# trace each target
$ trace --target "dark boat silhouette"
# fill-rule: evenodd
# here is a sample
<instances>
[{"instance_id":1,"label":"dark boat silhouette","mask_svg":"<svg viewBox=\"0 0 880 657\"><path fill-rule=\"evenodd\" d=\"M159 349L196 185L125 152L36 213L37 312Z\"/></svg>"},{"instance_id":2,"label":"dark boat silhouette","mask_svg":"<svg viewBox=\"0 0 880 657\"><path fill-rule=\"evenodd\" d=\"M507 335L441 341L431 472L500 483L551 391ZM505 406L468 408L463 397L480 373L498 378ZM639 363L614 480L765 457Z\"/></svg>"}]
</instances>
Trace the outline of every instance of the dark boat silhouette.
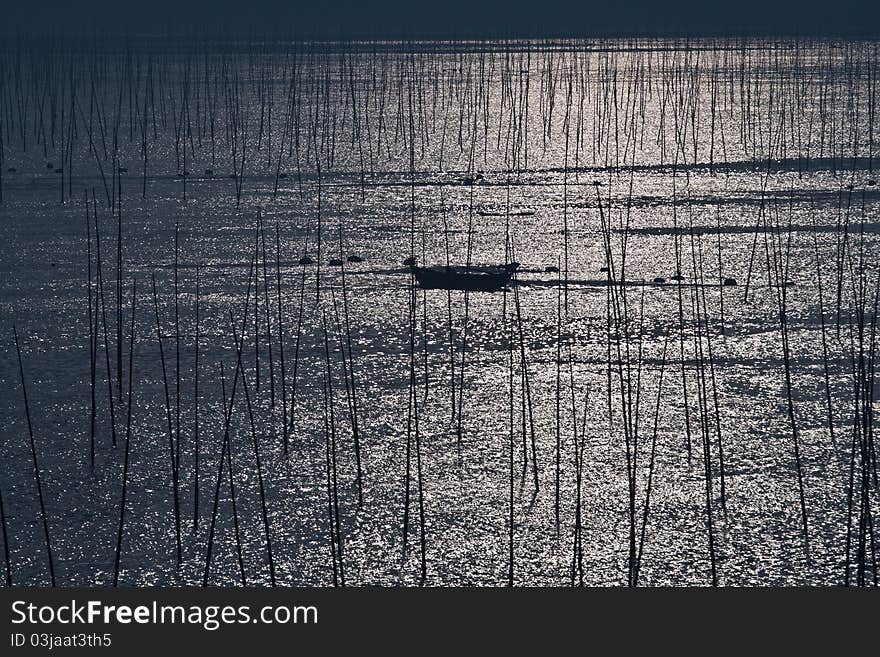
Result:
<instances>
[{"instance_id":1,"label":"dark boat silhouette","mask_svg":"<svg viewBox=\"0 0 880 657\"><path fill-rule=\"evenodd\" d=\"M429 266L425 267L414 265L410 267L420 287L424 289L438 289L476 291L498 291L505 287L518 267L520 263L511 263L502 265L486 266Z\"/></svg>"}]
</instances>

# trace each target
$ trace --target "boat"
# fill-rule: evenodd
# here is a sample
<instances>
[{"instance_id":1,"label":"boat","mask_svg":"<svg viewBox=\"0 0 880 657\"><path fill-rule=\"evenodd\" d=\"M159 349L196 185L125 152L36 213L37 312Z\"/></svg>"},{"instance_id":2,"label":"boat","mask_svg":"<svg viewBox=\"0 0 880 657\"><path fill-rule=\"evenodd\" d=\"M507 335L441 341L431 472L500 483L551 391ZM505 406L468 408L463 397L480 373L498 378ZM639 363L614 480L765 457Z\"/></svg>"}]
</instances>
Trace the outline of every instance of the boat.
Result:
<instances>
[{"instance_id":1,"label":"boat","mask_svg":"<svg viewBox=\"0 0 880 657\"><path fill-rule=\"evenodd\" d=\"M505 287L518 267L520 263L509 263L500 265L488 266L418 266L414 264L409 266L421 289L438 289L476 291L498 291Z\"/></svg>"}]
</instances>

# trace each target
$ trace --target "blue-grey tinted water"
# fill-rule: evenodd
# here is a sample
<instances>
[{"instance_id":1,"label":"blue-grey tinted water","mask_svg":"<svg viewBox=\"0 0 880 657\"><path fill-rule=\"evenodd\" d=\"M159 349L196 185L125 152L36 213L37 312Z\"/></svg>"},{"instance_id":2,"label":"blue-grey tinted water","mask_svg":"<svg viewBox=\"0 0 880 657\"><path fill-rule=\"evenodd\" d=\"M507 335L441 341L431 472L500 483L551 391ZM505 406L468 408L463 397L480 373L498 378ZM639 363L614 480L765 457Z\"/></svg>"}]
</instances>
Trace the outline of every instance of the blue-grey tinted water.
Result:
<instances>
[{"instance_id":1,"label":"blue-grey tinted water","mask_svg":"<svg viewBox=\"0 0 880 657\"><path fill-rule=\"evenodd\" d=\"M276 578L283 586L420 584L423 543L426 585L507 585L530 585L711 585L784 585L876 582L877 466L873 442L878 265L877 118L878 44L869 42L612 42L152 45L6 44L0 58L0 130L3 139L0 215L0 474L13 584L48 585L47 557L12 325L18 333L57 583L108 586L114 576L127 422L130 413L129 460L119 583L143 585L201 584L213 518L210 584L270 584L260 487L261 478ZM414 253L419 264L522 263L506 292L416 291L403 260ZM173 455L178 452L181 564L177 566ZM222 364L227 398L235 388L226 452ZM130 339L132 282L137 284L133 346ZM231 320L243 341L240 377ZM359 504L355 420L363 497Z\"/></svg>"}]
</instances>

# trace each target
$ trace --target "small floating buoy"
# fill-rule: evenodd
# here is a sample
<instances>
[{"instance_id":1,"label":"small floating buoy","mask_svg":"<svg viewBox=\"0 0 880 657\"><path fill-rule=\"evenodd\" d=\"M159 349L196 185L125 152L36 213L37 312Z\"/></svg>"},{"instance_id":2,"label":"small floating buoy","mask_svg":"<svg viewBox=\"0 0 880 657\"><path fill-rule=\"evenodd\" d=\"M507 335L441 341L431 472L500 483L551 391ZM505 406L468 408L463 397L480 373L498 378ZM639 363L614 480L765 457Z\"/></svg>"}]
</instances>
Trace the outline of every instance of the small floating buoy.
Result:
<instances>
[{"instance_id":1,"label":"small floating buoy","mask_svg":"<svg viewBox=\"0 0 880 657\"><path fill-rule=\"evenodd\" d=\"M343 260L339 258L333 258L329 260L329 265L332 266L342 266L343 264Z\"/></svg>"},{"instance_id":2,"label":"small floating buoy","mask_svg":"<svg viewBox=\"0 0 880 657\"><path fill-rule=\"evenodd\" d=\"M350 255L347 257L347 261L351 263L358 263L363 262L363 258L357 255Z\"/></svg>"},{"instance_id":3,"label":"small floating buoy","mask_svg":"<svg viewBox=\"0 0 880 657\"><path fill-rule=\"evenodd\" d=\"M205 175L206 176L211 177L215 174L214 173L212 169L205 169L204 173Z\"/></svg>"},{"instance_id":4,"label":"small floating buoy","mask_svg":"<svg viewBox=\"0 0 880 657\"><path fill-rule=\"evenodd\" d=\"M128 169L125 167L119 167L118 169L118 173L122 174L128 172Z\"/></svg>"},{"instance_id":5,"label":"small floating buoy","mask_svg":"<svg viewBox=\"0 0 880 657\"><path fill-rule=\"evenodd\" d=\"M415 257L411 256L410 256L403 261L403 265L406 266L415 266L416 262L416 261Z\"/></svg>"},{"instance_id":6,"label":"small floating buoy","mask_svg":"<svg viewBox=\"0 0 880 657\"><path fill-rule=\"evenodd\" d=\"M653 279L653 283L658 284L665 284L667 280L663 277L656 277Z\"/></svg>"},{"instance_id":7,"label":"small floating buoy","mask_svg":"<svg viewBox=\"0 0 880 657\"><path fill-rule=\"evenodd\" d=\"M735 278L725 278L723 281L723 286L737 286L738 284Z\"/></svg>"},{"instance_id":8,"label":"small floating buoy","mask_svg":"<svg viewBox=\"0 0 880 657\"><path fill-rule=\"evenodd\" d=\"M54 268L55 266L56 268L56 263L52 262L50 266Z\"/></svg>"},{"instance_id":9,"label":"small floating buoy","mask_svg":"<svg viewBox=\"0 0 880 657\"><path fill-rule=\"evenodd\" d=\"M548 265L550 266L546 266L544 271L548 273L554 273L559 272L559 267L552 265Z\"/></svg>"},{"instance_id":10,"label":"small floating buoy","mask_svg":"<svg viewBox=\"0 0 880 657\"><path fill-rule=\"evenodd\" d=\"M310 265L314 262L310 257L306 255L299 259L299 261L298 261L300 265Z\"/></svg>"}]
</instances>

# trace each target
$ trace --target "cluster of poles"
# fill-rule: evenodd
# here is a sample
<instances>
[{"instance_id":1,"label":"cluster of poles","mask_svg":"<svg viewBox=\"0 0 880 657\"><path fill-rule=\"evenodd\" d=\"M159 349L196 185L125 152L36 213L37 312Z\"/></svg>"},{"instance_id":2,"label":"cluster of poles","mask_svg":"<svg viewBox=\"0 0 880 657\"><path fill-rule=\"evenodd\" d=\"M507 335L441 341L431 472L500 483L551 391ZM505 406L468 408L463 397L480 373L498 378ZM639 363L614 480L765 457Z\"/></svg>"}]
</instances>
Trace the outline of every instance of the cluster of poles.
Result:
<instances>
[{"instance_id":1,"label":"cluster of poles","mask_svg":"<svg viewBox=\"0 0 880 657\"><path fill-rule=\"evenodd\" d=\"M222 501L230 501L239 583L249 583L236 490L236 462L254 470L263 560L272 586L280 579L267 437L280 437L283 459L303 432L316 431L322 437L328 567L334 585L352 583L346 528L369 500L363 392L348 288L344 225L329 226L323 204L329 178L353 181L366 208L368 190L390 184L408 185L408 262L428 259L425 212L416 195L430 175L439 194L446 265L453 259L446 194L455 195L466 218L465 267L474 266L479 196L484 186L503 191L503 259L512 263L520 253L510 189L553 172L563 181L554 209L559 226L555 285L553 383L551 454L543 454L539 423L538 358L527 334L526 283L518 273L499 295L505 395L506 584L528 583L517 567L518 528L524 522L515 494L552 495L554 525L570 556L567 578L572 586L585 584L586 493L592 433L603 432L619 449L624 465L626 537L623 582L641 584L666 406L675 403L681 408L681 453L689 469L699 467L709 584L723 583L724 528L731 522L728 456L737 437L725 414L720 352L748 305L769 300L778 341L790 460L804 560L812 561L811 490L822 485L807 456L798 404L797 355L792 345L794 277L808 271L817 296L809 304L820 327L824 423L845 472L846 537L841 582L876 586L877 459L873 432L879 277L869 222L874 166L878 44L843 44L755 41L544 43L501 42L442 50L297 43L218 54L196 42L174 55L125 41L102 49L83 41L8 44L0 62L0 202L35 160L58 178L60 202L80 204L74 189L87 177L100 183L83 193L89 372L89 467L95 470L100 408L107 408L111 447L123 450L112 584L124 583L129 473L138 451L132 437L138 377L134 367L138 317L148 317L162 372L163 425L177 569L189 558L203 567L199 583L211 584ZM124 248L123 196L139 166L143 199L162 178L178 179L182 201L196 203L192 183L226 177L236 211L252 197L312 204L317 222L307 223L298 272L284 266L282 226L267 227L257 207L243 296L209 319L202 298L202 262L180 262L180 226L175 225L172 290L138 274ZM407 393L403 463L402 562L415 549L420 584L429 581L430 524L424 423L430 400L443 397L460 464L469 432L466 404L473 373L472 293L420 291L411 267L407 285ZM743 286L728 274L720 203L713 224L695 223L695 172L706 172L726 187L738 172L756 176L761 186ZM577 380L575 315L582 282L572 276L586 207L601 256L602 317L592 323L602 337L601 386ZM644 311L654 288L630 276L633 236L665 235L675 270L652 284L673 296L674 314L659 324ZM221 325L232 358L216 362L222 423L218 454L208 453L203 435L205 365L199 360L205 320ZM671 228L638 227L637 176L658 170L671 179ZM28 372L16 327L12 330L51 585L56 584L51 532L27 394ZM836 203L808 198L836 216L829 222L798 222L796 182L815 172L830 174ZM181 269L194 271L193 341L181 332ZM446 344L432 347L429 305L445 295ZM305 380L320 383L318 429L302 418ZM13 584L10 532L0 487L7 584ZM240 420L249 438L247 452L234 453L233 433ZM199 557L186 555L186 529L201 537ZM320 367L304 372L305 350L321 353ZM115 229L114 264L107 261L108 217ZM180 352L193 348L194 368L185 376ZM342 460L355 462L353 481L343 481ZM801 233L810 234L809 249L793 249ZM842 400L832 392L842 380L851 393ZM607 426L588 423L599 411Z\"/></svg>"}]
</instances>

